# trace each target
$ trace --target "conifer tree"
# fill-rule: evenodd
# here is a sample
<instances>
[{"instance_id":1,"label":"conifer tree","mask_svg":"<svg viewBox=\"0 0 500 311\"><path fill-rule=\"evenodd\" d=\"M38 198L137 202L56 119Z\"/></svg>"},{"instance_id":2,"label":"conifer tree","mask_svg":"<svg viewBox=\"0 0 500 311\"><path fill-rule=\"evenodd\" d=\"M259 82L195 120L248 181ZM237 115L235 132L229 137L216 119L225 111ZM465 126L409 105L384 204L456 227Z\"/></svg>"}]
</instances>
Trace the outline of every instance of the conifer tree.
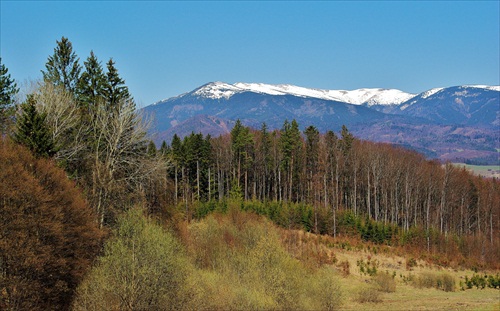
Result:
<instances>
[{"instance_id":1,"label":"conifer tree","mask_svg":"<svg viewBox=\"0 0 500 311\"><path fill-rule=\"evenodd\" d=\"M106 92L107 78L103 71L101 64L98 60L93 51L91 51L90 55L84 63L85 69L78 82L78 98L83 109L84 113L94 114L100 101L106 100Z\"/></svg>"},{"instance_id":2,"label":"conifer tree","mask_svg":"<svg viewBox=\"0 0 500 311\"><path fill-rule=\"evenodd\" d=\"M68 39L62 36L61 41L56 41L57 46L54 50L54 54L48 57L48 60L45 66L46 68L46 72L42 71L43 77L46 82L49 82L57 86L62 86L68 91L74 94L80 77L81 66L79 64L79 59L73 49L72 44Z\"/></svg>"},{"instance_id":3,"label":"conifer tree","mask_svg":"<svg viewBox=\"0 0 500 311\"><path fill-rule=\"evenodd\" d=\"M283 171L286 175L287 189L286 188L287 194L284 196L291 200L294 188L298 181L297 179L301 163L300 162L300 155L302 143L299 126L295 119L290 123L286 119L281 132L280 143L283 156L281 167Z\"/></svg>"},{"instance_id":4,"label":"conifer tree","mask_svg":"<svg viewBox=\"0 0 500 311\"><path fill-rule=\"evenodd\" d=\"M125 102L130 101L131 97L128 90L128 87L124 85L125 81L119 76L118 71L115 66L115 62L111 59L107 62L107 80L105 93L108 104L110 107L114 107L119 104Z\"/></svg>"},{"instance_id":5,"label":"conifer tree","mask_svg":"<svg viewBox=\"0 0 500 311\"><path fill-rule=\"evenodd\" d=\"M353 140L354 142L354 137L349 131L345 125L342 126L341 135L341 147L344 154L345 155L348 153L352 146Z\"/></svg>"},{"instance_id":6,"label":"conifer tree","mask_svg":"<svg viewBox=\"0 0 500 311\"><path fill-rule=\"evenodd\" d=\"M161 156L163 157L167 157L171 150L170 148L164 140L162 143L159 151Z\"/></svg>"},{"instance_id":7,"label":"conifer tree","mask_svg":"<svg viewBox=\"0 0 500 311\"><path fill-rule=\"evenodd\" d=\"M155 143L151 140L150 140L147 146L147 155L152 158L156 156L157 150Z\"/></svg>"},{"instance_id":8,"label":"conifer tree","mask_svg":"<svg viewBox=\"0 0 500 311\"><path fill-rule=\"evenodd\" d=\"M14 134L14 139L16 142L25 146L29 149L36 155L40 157L52 157L56 152L56 146L45 120L47 116L43 113L39 113L36 109L36 100L33 95L29 95L26 101L22 106L22 113L16 125L16 128Z\"/></svg>"},{"instance_id":9,"label":"conifer tree","mask_svg":"<svg viewBox=\"0 0 500 311\"><path fill-rule=\"evenodd\" d=\"M319 132L315 126L308 126L304 132L306 136L306 160L307 176L310 182L316 173L318 168L319 152L319 138L320 140Z\"/></svg>"},{"instance_id":10,"label":"conifer tree","mask_svg":"<svg viewBox=\"0 0 500 311\"><path fill-rule=\"evenodd\" d=\"M252 134L250 132L249 128L242 125L241 121L238 119L236 123L231 132L231 138L234 162L235 164L234 170L235 170L238 186L242 175L242 170L244 170L245 195L245 199L249 198L248 197L248 171L250 168L250 164L252 161L251 155L253 151L253 147L254 143Z\"/></svg>"},{"instance_id":11,"label":"conifer tree","mask_svg":"<svg viewBox=\"0 0 500 311\"><path fill-rule=\"evenodd\" d=\"M178 166L182 165L183 161L183 151L182 142L180 138L177 134L174 134L171 144L172 158L174 165Z\"/></svg>"},{"instance_id":12,"label":"conifer tree","mask_svg":"<svg viewBox=\"0 0 500 311\"><path fill-rule=\"evenodd\" d=\"M6 66L2 62L1 56L0 59L0 136L5 132L9 118L13 114L14 96L18 93L19 89L18 89L14 79L12 79L10 75Z\"/></svg>"},{"instance_id":13,"label":"conifer tree","mask_svg":"<svg viewBox=\"0 0 500 311\"><path fill-rule=\"evenodd\" d=\"M260 136L259 135L260 140L258 146L258 152L256 155L256 160L259 159L257 163L259 167L260 171L261 189L261 196L267 197L270 184L270 180L269 175L272 169L272 159L271 155L272 143L271 139L266 123L263 123L261 127Z\"/></svg>"}]
</instances>

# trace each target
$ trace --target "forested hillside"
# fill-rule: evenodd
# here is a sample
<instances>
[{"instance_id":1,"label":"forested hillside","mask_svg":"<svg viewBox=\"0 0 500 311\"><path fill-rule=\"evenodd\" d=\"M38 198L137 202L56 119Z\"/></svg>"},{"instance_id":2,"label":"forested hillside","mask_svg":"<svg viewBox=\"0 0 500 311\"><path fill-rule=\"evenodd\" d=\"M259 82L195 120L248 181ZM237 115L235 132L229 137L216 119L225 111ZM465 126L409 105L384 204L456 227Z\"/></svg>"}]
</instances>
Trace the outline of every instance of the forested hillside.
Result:
<instances>
[{"instance_id":1,"label":"forested hillside","mask_svg":"<svg viewBox=\"0 0 500 311\"><path fill-rule=\"evenodd\" d=\"M174 182L176 204L185 206L188 219L197 213L197 202L222 202L229 198L241 199L246 207L267 215L283 226L303 229L318 233L336 235L357 231L367 239L381 243L411 244L431 252L456 252L446 246L451 242L465 258L472 257L494 264L498 254L498 217L500 202L500 185L498 181L474 176L465 170L452 165L429 161L416 152L384 144L358 140L344 127L339 135L330 131L322 136L314 126L309 126L302 134L296 121L285 122L280 131L267 132L265 125L258 131L245 127L238 121L230 134L216 138L204 137L200 134L193 134L181 140L175 135L171 146L163 145L160 151L171 159L170 177ZM355 221L362 221L366 226L373 225L392 233L378 236L379 232L363 233L359 224L356 229ZM210 209L210 204L204 203L201 207ZM396 235L398 242L393 241Z\"/></svg>"},{"instance_id":2,"label":"forested hillside","mask_svg":"<svg viewBox=\"0 0 500 311\"><path fill-rule=\"evenodd\" d=\"M238 119L229 134L214 137L195 132L181 139L176 134L170 144L164 143L158 148L147 135L148 123L136 109L134 101L111 58L104 67L92 51L81 67L70 41L63 37L47 60L42 81L36 81L20 101L16 83L1 64L0 220L0 310L92 309L102 310L221 309L270 309L333 310L342 304L342 288L337 284L339 272L349 275L349 261L335 266L336 260L330 248L337 244L362 243L404 256L438 265L498 270L500 253L500 184L498 180L479 177L455 166L426 160L424 156L406 149L358 139L344 125L339 133L328 131L322 135L313 124L301 131L296 120L285 121L280 130L268 130L264 122L259 130L244 126ZM299 236L323 234L328 246L311 245ZM490 287L497 287L495 276Z\"/></svg>"}]
</instances>

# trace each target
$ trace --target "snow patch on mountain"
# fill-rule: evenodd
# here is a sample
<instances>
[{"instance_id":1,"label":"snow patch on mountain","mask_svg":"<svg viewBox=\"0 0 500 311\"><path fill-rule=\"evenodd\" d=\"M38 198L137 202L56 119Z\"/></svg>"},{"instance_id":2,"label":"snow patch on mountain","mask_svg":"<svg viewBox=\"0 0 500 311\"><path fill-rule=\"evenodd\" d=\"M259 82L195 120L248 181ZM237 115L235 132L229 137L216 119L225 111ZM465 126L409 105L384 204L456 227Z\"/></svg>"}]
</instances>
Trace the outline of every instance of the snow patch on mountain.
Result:
<instances>
[{"instance_id":1,"label":"snow patch on mountain","mask_svg":"<svg viewBox=\"0 0 500 311\"><path fill-rule=\"evenodd\" d=\"M500 86L495 86L479 85L465 85L467 86L463 86L465 87L480 88L490 90L496 91L500 91Z\"/></svg>"},{"instance_id":2,"label":"snow patch on mountain","mask_svg":"<svg viewBox=\"0 0 500 311\"><path fill-rule=\"evenodd\" d=\"M209 83L199 88L193 92L194 95L201 96L206 98L215 99L219 99L223 98L228 99L236 93L241 92L241 89L233 85L221 82L212 82L214 83Z\"/></svg>"},{"instance_id":3,"label":"snow patch on mountain","mask_svg":"<svg viewBox=\"0 0 500 311\"><path fill-rule=\"evenodd\" d=\"M421 98L425 98L424 99L429 97L439 92L445 88L434 88L432 89L431 89L422 93L420 96Z\"/></svg>"},{"instance_id":4,"label":"snow patch on mountain","mask_svg":"<svg viewBox=\"0 0 500 311\"><path fill-rule=\"evenodd\" d=\"M246 92L251 92L270 95L289 95L301 97L338 101L358 105L366 104L367 106L378 105L396 105L404 102L412 98L417 95L394 89L366 88L351 91L343 90L330 90L314 89L285 84L275 85L260 83L239 83L231 84L220 82L213 82L205 85L193 92L194 95L201 96L212 99L219 99L223 98L227 99L237 93Z\"/></svg>"}]
</instances>

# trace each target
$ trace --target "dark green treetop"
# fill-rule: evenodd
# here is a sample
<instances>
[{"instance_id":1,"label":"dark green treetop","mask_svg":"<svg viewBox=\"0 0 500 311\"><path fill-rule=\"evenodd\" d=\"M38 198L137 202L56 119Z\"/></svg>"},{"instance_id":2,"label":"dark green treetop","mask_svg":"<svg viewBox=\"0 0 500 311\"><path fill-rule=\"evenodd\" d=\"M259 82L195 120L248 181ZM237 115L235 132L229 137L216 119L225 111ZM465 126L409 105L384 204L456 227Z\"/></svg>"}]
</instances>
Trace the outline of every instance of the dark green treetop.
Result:
<instances>
[{"instance_id":1,"label":"dark green treetop","mask_svg":"<svg viewBox=\"0 0 500 311\"><path fill-rule=\"evenodd\" d=\"M34 95L29 95L25 103L22 104L22 113L16 124L16 127L13 138L16 142L25 146L33 152L38 157L52 157L56 152L56 146L49 129L45 121L46 119L46 115L37 111L36 108L36 100Z\"/></svg>"},{"instance_id":2,"label":"dark green treetop","mask_svg":"<svg viewBox=\"0 0 500 311\"><path fill-rule=\"evenodd\" d=\"M127 86L125 86L125 81L119 76L118 71L115 66L115 62L111 59L107 62L107 80L105 93L108 104L111 107L116 107L120 102L132 100Z\"/></svg>"},{"instance_id":3,"label":"dark green treetop","mask_svg":"<svg viewBox=\"0 0 500 311\"><path fill-rule=\"evenodd\" d=\"M13 114L14 98L19 90L15 81L10 75L6 66L2 63L2 59L0 57L0 134L4 133L9 116Z\"/></svg>"},{"instance_id":4,"label":"dark green treetop","mask_svg":"<svg viewBox=\"0 0 500 311\"><path fill-rule=\"evenodd\" d=\"M97 107L99 100L106 100L107 78L103 71L101 64L98 60L93 51L91 51L90 55L84 63L85 69L80 78L78 84L78 98L82 105L91 111Z\"/></svg>"},{"instance_id":5,"label":"dark green treetop","mask_svg":"<svg viewBox=\"0 0 500 311\"><path fill-rule=\"evenodd\" d=\"M62 36L61 41L56 41L57 45L52 56L49 56L46 65L46 71L42 71L43 77L46 82L49 82L57 86L61 86L70 92L74 94L80 77L81 66L79 64L79 59L73 49L72 44L68 39Z\"/></svg>"},{"instance_id":6,"label":"dark green treetop","mask_svg":"<svg viewBox=\"0 0 500 311\"><path fill-rule=\"evenodd\" d=\"M352 144L354 140L354 136L349 131L345 125L342 126L341 135L341 148L345 156L351 150Z\"/></svg>"}]
</instances>

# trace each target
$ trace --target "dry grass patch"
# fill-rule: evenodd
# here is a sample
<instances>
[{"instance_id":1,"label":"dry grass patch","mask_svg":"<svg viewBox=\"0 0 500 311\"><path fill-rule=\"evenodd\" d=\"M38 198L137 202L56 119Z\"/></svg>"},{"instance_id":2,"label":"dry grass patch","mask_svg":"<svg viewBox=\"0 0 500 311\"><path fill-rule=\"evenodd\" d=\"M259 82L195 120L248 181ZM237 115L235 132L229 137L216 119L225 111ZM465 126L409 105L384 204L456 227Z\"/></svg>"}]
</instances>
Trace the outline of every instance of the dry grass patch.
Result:
<instances>
[{"instance_id":1,"label":"dry grass patch","mask_svg":"<svg viewBox=\"0 0 500 311\"><path fill-rule=\"evenodd\" d=\"M454 277L450 273L445 273L423 272L417 277L413 279L411 283L415 286L421 288L434 288L442 290L446 292L452 292L456 290L456 282Z\"/></svg>"},{"instance_id":2,"label":"dry grass patch","mask_svg":"<svg viewBox=\"0 0 500 311\"><path fill-rule=\"evenodd\" d=\"M380 273L373 277L375 283L380 291L388 293L392 293L396 291L396 282L393 275L391 275L387 273Z\"/></svg>"},{"instance_id":3,"label":"dry grass patch","mask_svg":"<svg viewBox=\"0 0 500 311\"><path fill-rule=\"evenodd\" d=\"M360 303L378 303L382 302L381 295L381 293L376 287L372 286L366 286L359 289L356 295L356 299L355 300Z\"/></svg>"}]
</instances>

